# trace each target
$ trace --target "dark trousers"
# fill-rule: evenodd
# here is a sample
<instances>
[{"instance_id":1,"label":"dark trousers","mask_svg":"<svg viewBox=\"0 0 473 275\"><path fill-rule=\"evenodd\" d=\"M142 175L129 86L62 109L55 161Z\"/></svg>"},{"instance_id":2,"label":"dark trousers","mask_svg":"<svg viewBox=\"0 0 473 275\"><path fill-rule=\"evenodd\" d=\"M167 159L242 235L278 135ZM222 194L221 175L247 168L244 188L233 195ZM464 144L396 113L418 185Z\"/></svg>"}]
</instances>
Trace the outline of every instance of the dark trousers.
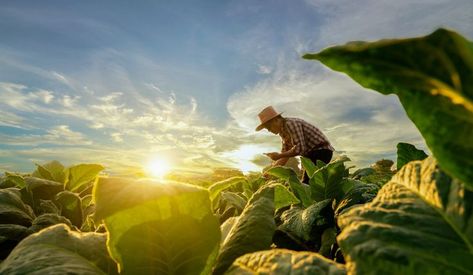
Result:
<instances>
[{"instance_id":1,"label":"dark trousers","mask_svg":"<svg viewBox=\"0 0 473 275\"><path fill-rule=\"evenodd\" d=\"M303 156L307 158L308 158L315 164L316 164L318 159L326 164L327 164L331 161L333 154L332 150L326 149L317 149L319 150L314 150ZM309 182L309 176L308 176L306 171L304 171L304 176L303 174L302 182L308 184Z\"/></svg>"}]
</instances>

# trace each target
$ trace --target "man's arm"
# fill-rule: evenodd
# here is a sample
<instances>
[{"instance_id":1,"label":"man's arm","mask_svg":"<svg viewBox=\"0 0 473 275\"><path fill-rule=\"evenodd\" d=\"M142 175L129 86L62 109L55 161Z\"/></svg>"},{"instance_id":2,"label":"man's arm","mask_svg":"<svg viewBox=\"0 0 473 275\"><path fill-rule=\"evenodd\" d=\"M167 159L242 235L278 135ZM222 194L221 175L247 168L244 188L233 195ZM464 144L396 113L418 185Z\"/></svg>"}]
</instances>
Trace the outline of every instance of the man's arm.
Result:
<instances>
[{"instance_id":1,"label":"man's arm","mask_svg":"<svg viewBox=\"0 0 473 275\"><path fill-rule=\"evenodd\" d=\"M298 154L296 150L296 146L293 146L290 150L283 152L279 153L277 152L265 153L265 155L266 155L271 158L271 159L276 161L280 159L287 159L291 157L297 156ZM287 160L286 161L287 163Z\"/></svg>"},{"instance_id":2,"label":"man's arm","mask_svg":"<svg viewBox=\"0 0 473 275\"><path fill-rule=\"evenodd\" d=\"M283 166L288 162L289 158L281 158L275 161L273 161L271 165L274 166Z\"/></svg>"}]
</instances>

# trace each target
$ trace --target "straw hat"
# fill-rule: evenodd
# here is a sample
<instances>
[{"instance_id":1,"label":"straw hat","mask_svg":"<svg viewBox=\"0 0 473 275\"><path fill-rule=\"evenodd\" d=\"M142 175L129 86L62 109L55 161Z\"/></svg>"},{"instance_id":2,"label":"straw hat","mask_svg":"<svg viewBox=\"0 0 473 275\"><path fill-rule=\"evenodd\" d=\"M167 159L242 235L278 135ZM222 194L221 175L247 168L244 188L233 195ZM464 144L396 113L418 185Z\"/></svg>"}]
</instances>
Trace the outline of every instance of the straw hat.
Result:
<instances>
[{"instance_id":1,"label":"straw hat","mask_svg":"<svg viewBox=\"0 0 473 275\"><path fill-rule=\"evenodd\" d=\"M283 113L279 113L271 106L269 106L265 108L258 114L261 124L257 126L255 130L258 131L259 131L265 127L265 125L264 124L276 117L282 114Z\"/></svg>"}]
</instances>

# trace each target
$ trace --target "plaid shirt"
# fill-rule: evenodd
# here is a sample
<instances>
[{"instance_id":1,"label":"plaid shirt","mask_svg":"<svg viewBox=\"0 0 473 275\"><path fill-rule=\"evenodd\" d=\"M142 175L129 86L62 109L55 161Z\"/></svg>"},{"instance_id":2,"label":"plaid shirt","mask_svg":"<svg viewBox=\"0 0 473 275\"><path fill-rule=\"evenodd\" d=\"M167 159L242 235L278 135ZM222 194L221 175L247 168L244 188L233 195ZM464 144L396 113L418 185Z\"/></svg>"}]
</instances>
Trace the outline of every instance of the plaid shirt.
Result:
<instances>
[{"instance_id":1,"label":"plaid shirt","mask_svg":"<svg viewBox=\"0 0 473 275\"><path fill-rule=\"evenodd\" d=\"M295 118L285 118L285 122L283 128L283 130L280 134L282 141L282 152L288 151L294 146L296 146L296 153L303 156L310 152L314 150L321 149L328 149L334 151L334 149L331 145L326 136L316 127L305 121L301 119Z\"/></svg>"}]
</instances>

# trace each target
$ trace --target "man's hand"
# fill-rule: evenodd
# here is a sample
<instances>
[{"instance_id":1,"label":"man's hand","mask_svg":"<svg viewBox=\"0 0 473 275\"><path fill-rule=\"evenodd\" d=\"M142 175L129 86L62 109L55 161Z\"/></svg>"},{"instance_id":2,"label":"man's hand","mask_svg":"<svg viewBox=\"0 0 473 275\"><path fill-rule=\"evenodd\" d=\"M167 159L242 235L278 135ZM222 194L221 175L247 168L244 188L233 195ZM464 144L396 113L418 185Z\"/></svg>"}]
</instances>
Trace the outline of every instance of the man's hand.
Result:
<instances>
[{"instance_id":1,"label":"man's hand","mask_svg":"<svg viewBox=\"0 0 473 275\"><path fill-rule=\"evenodd\" d=\"M276 152L272 152L268 153L263 153L267 156L273 160L276 160L280 159L280 153Z\"/></svg>"}]
</instances>

